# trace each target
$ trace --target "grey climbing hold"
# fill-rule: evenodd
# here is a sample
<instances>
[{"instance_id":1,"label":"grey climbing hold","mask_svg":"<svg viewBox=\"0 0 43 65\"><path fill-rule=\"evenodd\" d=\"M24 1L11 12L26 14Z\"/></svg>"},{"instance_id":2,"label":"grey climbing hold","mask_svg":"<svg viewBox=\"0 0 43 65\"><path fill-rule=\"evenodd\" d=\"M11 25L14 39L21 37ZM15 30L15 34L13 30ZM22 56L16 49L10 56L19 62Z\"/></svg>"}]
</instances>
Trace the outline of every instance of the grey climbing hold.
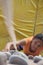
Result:
<instances>
[{"instance_id":1,"label":"grey climbing hold","mask_svg":"<svg viewBox=\"0 0 43 65\"><path fill-rule=\"evenodd\" d=\"M0 65L7 65L7 58L6 54L5 54L2 52L0 52Z\"/></svg>"},{"instance_id":2,"label":"grey climbing hold","mask_svg":"<svg viewBox=\"0 0 43 65\"><path fill-rule=\"evenodd\" d=\"M23 53L16 50L12 56L11 54L11 57L9 59L9 63L13 64L22 65L28 65L28 57Z\"/></svg>"},{"instance_id":3,"label":"grey climbing hold","mask_svg":"<svg viewBox=\"0 0 43 65\"><path fill-rule=\"evenodd\" d=\"M33 60L35 63L36 63L42 60L43 58L38 56L35 56Z\"/></svg>"},{"instance_id":4,"label":"grey climbing hold","mask_svg":"<svg viewBox=\"0 0 43 65\"><path fill-rule=\"evenodd\" d=\"M33 59L33 56L31 55L28 56L29 59Z\"/></svg>"},{"instance_id":5,"label":"grey climbing hold","mask_svg":"<svg viewBox=\"0 0 43 65\"><path fill-rule=\"evenodd\" d=\"M11 55L11 53L9 52L3 52L6 54L7 58L8 61Z\"/></svg>"}]
</instances>

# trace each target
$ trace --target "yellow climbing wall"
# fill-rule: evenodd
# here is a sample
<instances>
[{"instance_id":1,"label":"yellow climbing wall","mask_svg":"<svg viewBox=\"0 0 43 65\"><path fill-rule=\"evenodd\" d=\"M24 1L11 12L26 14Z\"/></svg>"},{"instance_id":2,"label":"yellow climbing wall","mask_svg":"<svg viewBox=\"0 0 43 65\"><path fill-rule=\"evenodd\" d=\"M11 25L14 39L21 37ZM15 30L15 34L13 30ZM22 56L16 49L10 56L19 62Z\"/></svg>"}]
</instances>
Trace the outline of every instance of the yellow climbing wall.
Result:
<instances>
[{"instance_id":1,"label":"yellow climbing wall","mask_svg":"<svg viewBox=\"0 0 43 65\"><path fill-rule=\"evenodd\" d=\"M0 10L0 50L4 48L5 44L11 40L9 39L11 39L9 35L6 27L4 22L5 20L4 16L3 15L1 8Z\"/></svg>"},{"instance_id":2,"label":"yellow climbing wall","mask_svg":"<svg viewBox=\"0 0 43 65\"><path fill-rule=\"evenodd\" d=\"M41 32L43 32L43 28L42 30L43 26L43 0L14 0L14 24L17 38L19 39L23 39L22 38L31 36Z\"/></svg>"},{"instance_id":3,"label":"yellow climbing wall","mask_svg":"<svg viewBox=\"0 0 43 65\"><path fill-rule=\"evenodd\" d=\"M43 0L12 0L13 2L13 6L14 10L13 15L13 22L14 22L13 26L15 27L15 31L17 40L23 39L23 38L31 36L41 32L42 34L43 32ZM8 31L5 25L4 21L5 21L2 9L1 8L0 6L0 49L4 48L5 44L9 41L11 40L9 35L8 32Z\"/></svg>"}]
</instances>

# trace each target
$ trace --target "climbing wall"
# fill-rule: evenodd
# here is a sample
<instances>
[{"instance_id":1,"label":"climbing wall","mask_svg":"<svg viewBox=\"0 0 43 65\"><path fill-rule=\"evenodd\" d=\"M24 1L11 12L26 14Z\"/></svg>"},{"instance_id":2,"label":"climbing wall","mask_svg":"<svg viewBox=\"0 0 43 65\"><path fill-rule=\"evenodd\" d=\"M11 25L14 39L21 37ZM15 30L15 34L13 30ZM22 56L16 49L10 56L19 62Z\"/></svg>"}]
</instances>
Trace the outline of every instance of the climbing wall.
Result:
<instances>
[{"instance_id":1,"label":"climbing wall","mask_svg":"<svg viewBox=\"0 0 43 65\"><path fill-rule=\"evenodd\" d=\"M11 39L9 35L8 31L4 22L5 22L5 18L3 14L1 7L0 9L0 50L4 48L5 44L10 41L11 41Z\"/></svg>"},{"instance_id":2,"label":"climbing wall","mask_svg":"<svg viewBox=\"0 0 43 65\"><path fill-rule=\"evenodd\" d=\"M27 37L34 35L38 33L43 33L43 28L42 30L43 26L43 0L14 0L14 24L16 33L17 39L21 39Z\"/></svg>"},{"instance_id":3,"label":"climbing wall","mask_svg":"<svg viewBox=\"0 0 43 65\"><path fill-rule=\"evenodd\" d=\"M43 0L12 0L13 2L13 11L14 9L13 14L13 27L15 27L15 31L17 40L19 40L30 36L34 35L38 33L43 33ZM11 39L9 35L8 31L4 22L5 22L5 18L3 14L2 6L0 4L0 49L2 49L5 45L7 42L11 41ZM0 0L0 1L1 1L2 0Z\"/></svg>"}]
</instances>

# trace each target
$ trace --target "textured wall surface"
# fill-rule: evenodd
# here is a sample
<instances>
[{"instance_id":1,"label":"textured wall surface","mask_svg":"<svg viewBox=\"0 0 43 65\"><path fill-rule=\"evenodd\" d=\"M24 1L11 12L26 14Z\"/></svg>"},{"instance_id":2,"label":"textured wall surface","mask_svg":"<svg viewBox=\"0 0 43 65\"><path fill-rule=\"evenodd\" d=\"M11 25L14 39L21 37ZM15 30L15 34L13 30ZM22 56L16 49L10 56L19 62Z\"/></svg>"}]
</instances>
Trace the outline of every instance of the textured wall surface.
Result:
<instances>
[{"instance_id":1,"label":"textured wall surface","mask_svg":"<svg viewBox=\"0 0 43 65\"><path fill-rule=\"evenodd\" d=\"M43 0L14 0L14 23L16 34L18 39L22 39L22 38L31 36L41 32L43 32L43 28L42 30L43 26Z\"/></svg>"},{"instance_id":2,"label":"textured wall surface","mask_svg":"<svg viewBox=\"0 0 43 65\"><path fill-rule=\"evenodd\" d=\"M13 27L15 27L15 31L17 40L23 39L23 38L31 36L41 32L42 34L43 32L43 0L12 0L13 2L13 11L14 9L13 14ZM2 6L0 6L0 49L2 49L9 40L10 42L10 37L8 33L8 31L6 27L4 22L5 20L3 13Z\"/></svg>"}]
</instances>

